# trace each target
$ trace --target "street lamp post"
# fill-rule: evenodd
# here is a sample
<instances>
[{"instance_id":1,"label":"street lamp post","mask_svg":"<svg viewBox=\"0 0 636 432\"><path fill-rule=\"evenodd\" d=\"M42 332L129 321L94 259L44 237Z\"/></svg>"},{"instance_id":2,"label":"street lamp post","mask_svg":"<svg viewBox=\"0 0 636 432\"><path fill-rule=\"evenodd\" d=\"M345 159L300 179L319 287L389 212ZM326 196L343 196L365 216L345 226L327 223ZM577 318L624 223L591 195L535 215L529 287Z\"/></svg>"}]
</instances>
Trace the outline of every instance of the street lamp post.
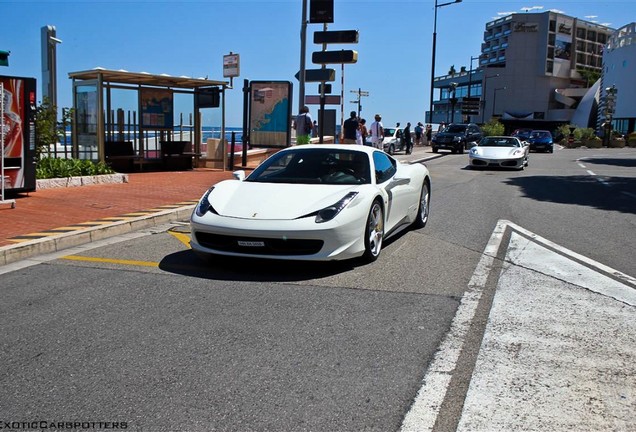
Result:
<instances>
[{"instance_id":1,"label":"street lamp post","mask_svg":"<svg viewBox=\"0 0 636 432\"><path fill-rule=\"evenodd\" d=\"M467 98L470 98L471 96L472 78L473 68L472 64L473 60L476 60L480 58L479 56L475 57L471 56L470 60L469 81L468 83ZM467 122L470 123L471 121L471 117L469 113L467 117Z\"/></svg>"},{"instance_id":2,"label":"street lamp post","mask_svg":"<svg viewBox=\"0 0 636 432\"><path fill-rule=\"evenodd\" d=\"M615 85L611 85L613 86L605 88L605 107L604 111L605 117L605 121L603 124L604 128L603 141L603 147L609 147L610 145L612 130L612 126L613 116L615 108L616 102L617 89Z\"/></svg>"},{"instance_id":3,"label":"street lamp post","mask_svg":"<svg viewBox=\"0 0 636 432\"><path fill-rule=\"evenodd\" d=\"M449 101L451 106L451 117L450 122L454 124L454 120L455 106L457 102L456 93L456 89L459 83L455 82L451 82L449 88L450 86L450 97Z\"/></svg>"},{"instance_id":4,"label":"street lamp post","mask_svg":"<svg viewBox=\"0 0 636 432\"><path fill-rule=\"evenodd\" d=\"M437 10L438 8L456 3L459 3L463 0L453 0L455 1L439 4L438 5L438 0L435 0L434 13L434 26L432 46L432 56L431 77L430 90L429 113L429 123L433 124L433 96L434 90L435 68L436 51L437 23Z\"/></svg>"},{"instance_id":5,"label":"street lamp post","mask_svg":"<svg viewBox=\"0 0 636 432\"><path fill-rule=\"evenodd\" d=\"M496 88L494 89L493 106L491 118L495 116L496 104L497 91L502 90L506 90L506 87L499 87L501 88Z\"/></svg>"}]
</instances>

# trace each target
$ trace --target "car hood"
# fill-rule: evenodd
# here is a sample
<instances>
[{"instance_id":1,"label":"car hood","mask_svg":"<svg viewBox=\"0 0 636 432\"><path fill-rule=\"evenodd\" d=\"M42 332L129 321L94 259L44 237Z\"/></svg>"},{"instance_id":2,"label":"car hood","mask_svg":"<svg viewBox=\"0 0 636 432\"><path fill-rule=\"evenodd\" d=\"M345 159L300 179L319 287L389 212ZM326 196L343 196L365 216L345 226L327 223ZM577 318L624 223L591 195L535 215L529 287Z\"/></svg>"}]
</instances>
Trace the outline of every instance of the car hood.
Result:
<instances>
[{"instance_id":1,"label":"car hood","mask_svg":"<svg viewBox=\"0 0 636 432\"><path fill-rule=\"evenodd\" d=\"M516 147L474 147L471 149L471 153L482 157L495 159L502 158L509 158L515 156L521 156L523 153L523 149ZM517 152L517 154L514 153Z\"/></svg>"},{"instance_id":2,"label":"car hood","mask_svg":"<svg viewBox=\"0 0 636 432\"><path fill-rule=\"evenodd\" d=\"M353 185L318 185L296 184L265 183L234 180L226 180L216 185L208 198L215 211L221 216L259 220L292 220L306 215L334 204L344 197L349 192L359 190L361 186Z\"/></svg>"}]
</instances>

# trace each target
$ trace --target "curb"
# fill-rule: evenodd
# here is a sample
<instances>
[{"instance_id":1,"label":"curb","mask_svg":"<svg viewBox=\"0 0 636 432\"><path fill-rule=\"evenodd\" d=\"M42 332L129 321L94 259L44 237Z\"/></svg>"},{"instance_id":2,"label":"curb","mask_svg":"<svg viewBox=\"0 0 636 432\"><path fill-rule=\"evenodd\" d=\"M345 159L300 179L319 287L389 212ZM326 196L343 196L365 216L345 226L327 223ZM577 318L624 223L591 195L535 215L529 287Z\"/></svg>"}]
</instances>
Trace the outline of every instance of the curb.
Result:
<instances>
[{"instance_id":1,"label":"curb","mask_svg":"<svg viewBox=\"0 0 636 432\"><path fill-rule=\"evenodd\" d=\"M111 224L88 228L80 230L8 246L0 247L0 266L5 265L39 255L61 251L65 249L143 229L190 218L195 205L189 205L123 221L114 222Z\"/></svg>"},{"instance_id":2,"label":"curb","mask_svg":"<svg viewBox=\"0 0 636 432\"><path fill-rule=\"evenodd\" d=\"M73 187L102 184L128 183L128 175L118 173L116 174L110 174L91 176L80 176L63 178L45 179L40 179L36 180L36 190L41 190L54 188Z\"/></svg>"}]
</instances>

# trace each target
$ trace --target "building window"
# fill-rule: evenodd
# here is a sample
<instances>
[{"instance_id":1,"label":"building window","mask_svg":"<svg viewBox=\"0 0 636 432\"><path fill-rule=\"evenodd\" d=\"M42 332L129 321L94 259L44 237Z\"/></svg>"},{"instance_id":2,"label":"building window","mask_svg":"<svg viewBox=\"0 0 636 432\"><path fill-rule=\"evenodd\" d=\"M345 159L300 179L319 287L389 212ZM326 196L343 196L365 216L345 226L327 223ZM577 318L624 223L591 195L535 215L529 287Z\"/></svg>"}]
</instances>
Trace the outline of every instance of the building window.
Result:
<instances>
[{"instance_id":1,"label":"building window","mask_svg":"<svg viewBox=\"0 0 636 432\"><path fill-rule=\"evenodd\" d=\"M587 40L596 42L596 32L592 30L589 30L587 33Z\"/></svg>"},{"instance_id":2,"label":"building window","mask_svg":"<svg viewBox=\"0 0 636 432\"><path fill-rule=\"evenodd\" d=\"M586 55L583 53L577 53L576 60L577 63L581 64L585 64Z\"/></svg>"},{"instance_id":3,"label":"building window","mask_svg":"<svg viewBox=\"0 0 636 432\"><path fill-rule=\"evenodd\" d=\"M576 35L577 38L581 39L585 39L586 37L586 32L585 28L577 28Z\"/></svg>"},{"instance_id":4,"label":"building window","mask_svg":"<svg viewBox=\"0 0 636 432\"><path fill-rule=\"evenodd\" d=\"M546 72L550 74L554 73L553 72L553 61L547 61L546 68Z\"/></svg>"},{"instance_id":5,"label":"building window","mask_svg":"<svg viewBox=\"0 0 636 432\"><path fill-rule=\"evenodd\" d=\"M577 40L576 43L576 50L580 52L584 52L585 50L586 45L584 41L580 40Z\"/></svg>"},{"instance_id":6,"label":"building window","mask_svg":"<svg viewBox=\"0 0 636 432\"><path fill-rule=\"evenodd\" d=\"M602 44L606 44L607 42L607 35L604 33L599 33L598 36L598 42Z\"/></svg>"},{"instance_id":7,"label":"building window","mask_svg":"<svg viewBox=\"0 0 636 432\"><path fill-rule=\"evenodd\" d=\"M549 23L549 31L554 32L556 31L556 20L550 20Z\"/></svg>"},{"instance_id":8,"label":"building window","mask_svg":"<svg viewBox=\"0 0 636 432\"><path fill-rule=\"evenodd\" d=\"M548 36L548 44L552 46L556 45L555 44L555 35L554 33L550 33Z\"/></svg>"},{"instance_id":9,"label":"building window","mask_svg":"<svg viewBox=\"0 0 636 432\"><path fill-rule=\"evenodd\" d=\"M554 59L554 49L553 47L549 47L548 50L548 58L550 59Z\"/></svg>"}]
</instances>

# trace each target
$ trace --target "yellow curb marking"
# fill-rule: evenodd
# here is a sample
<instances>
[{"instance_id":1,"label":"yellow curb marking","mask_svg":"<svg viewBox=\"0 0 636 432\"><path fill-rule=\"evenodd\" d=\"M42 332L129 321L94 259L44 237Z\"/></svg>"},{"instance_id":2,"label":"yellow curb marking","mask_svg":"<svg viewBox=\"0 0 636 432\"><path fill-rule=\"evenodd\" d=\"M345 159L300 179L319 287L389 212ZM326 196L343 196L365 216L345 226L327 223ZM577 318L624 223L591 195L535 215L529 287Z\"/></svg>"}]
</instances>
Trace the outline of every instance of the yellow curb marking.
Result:
<instances>
[{"instance_id":1,"label":"yellow curb marking","mask_svg":"<svg viewBox=\"0 0 636 432\"><path fill-rule=\"evenodd\" d=\"M154 262L131 260L116 259L102 258L72 255L62 257L62 259L78 261L91 262L96 262L116 264L129 265L137 266L156 267L160 266L158 262Z\"/></svg>"},{"instance_id":2,"label":"yellow curb marking","mask_svg":"<svg viewBox=\"0 0 636 432\"><path fill-rule=\"evenodd\" d=\"M190 238L189 234L187 234L170 230L168 232L184 244L189 248L191 247L190 244Z\"/></svg>"}]
</instances>

